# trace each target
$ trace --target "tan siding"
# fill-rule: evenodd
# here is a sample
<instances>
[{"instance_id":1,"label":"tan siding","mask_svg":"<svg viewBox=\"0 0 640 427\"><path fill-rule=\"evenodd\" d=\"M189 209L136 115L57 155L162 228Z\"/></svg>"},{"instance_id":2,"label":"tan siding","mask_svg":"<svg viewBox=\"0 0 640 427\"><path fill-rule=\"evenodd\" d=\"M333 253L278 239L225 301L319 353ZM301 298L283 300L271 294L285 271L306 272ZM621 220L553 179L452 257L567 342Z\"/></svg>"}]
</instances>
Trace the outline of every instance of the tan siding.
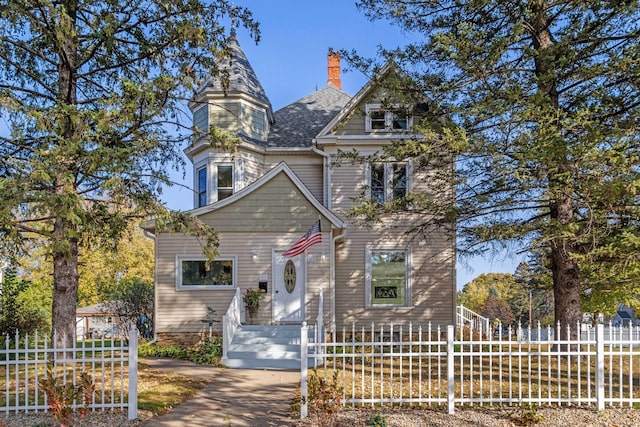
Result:
<instances>
[{"instance_id":1,"label":"tan siding","mask_svg":"<svg viewBox=\"0 0 640 427\"><path fill-rule=\"evenodd\" d=\"M160 234L158 238L157 265L157 282L156 289L158 313L156 325L158 333L175 332L206 332L208 326L201 322L207 312L207 305L215 309L219 320L227 309L235 290L176 290L176 255L195 255L201 253L202 248L195 238L181 234ZM237 285L243 291L248 288L257 288L260 274L268 277L268 291L261 303L257 321L268 325L272 318L271 306L272 294L272 249L281 250L288 248L300 237L300 233L277 234L273 233L226 233L220 236L219 252L224 256L237 256ZM308 251L306 307L307 320L312 320L316 316L319 289L328 287L329 261L322 262L322 253L329 254L330 233L324 233L322 244L312 246ZM253 261L252 254L254 250L258 256L257 263Z\"/></svg>"},{"instance_id":2,"label":"tan siding","mask_svg":"<svg viewBox=\"0 0 640 427\"><path fill-rule=\"evenodd\" d=\"M429 322L442 325L453 323L455 310L455 254L452 240L442 232L432 232L411 242L409 237L404 234L410 230L411 224L425 221L425 217L409 213L404 215L383 219L382 223L371 228L361 228L352 223L347 227L345 241L336 246L336 323L339 328L348 327L354 322L360 325L368 325L372 322L392 322L396 324L407 324L411 322L425 324ZM390 308L366 307L365 292L365 247L371 244L394 244L401 248L411 244L412 286L411 307L398 307ZM332 181L332 208L336 211L343 212L354 206L353 198L362 196L366 183L366 165L364 161L356 162L344 161L338 166L334 166L331 171ZM413 178L413 191L429 190L430 181L428 174L421 173ZM349 147L344 141L340 148L348 152L353 148L363 151L363 145ZM381 144L385 140L378 140Z\"/></svg>"},{"instance_id":3,"label":"tan siding","mask_svg":"<svg viewBox=\"0 0 640 427\"><path fill-rule=\"evenodd\" d=\"M422 239L412 243L402 234L406 229L402 227L395 229L388 227L384 230L379 227L369 230L349 227L344 244L337 247L336 290L336 319L338 327L350 327L352 323L366 326L372 322L392 322L396 324L407 324L411 322L425 324L429 322L443 325L453 322L455 298L454 255L450 241L443 235L431 235L428 240ZM392 308L367 308L365 298L365 248L367 244L393 244L400 248L411 245L412 261L412 306Z\"/></svg>"},{"instance_id":4,"label":"tan siding","mask_svg":"<svg viewBox=\"0 0 640 427\"><path fill-rule=\"evenodd\" d=\"M257 232L304 232L318 217L318 213L314 206L297 189L285 174L281 173L256 191L232 204L202 216L201 219L211 225L219 232L226 232L250 230ZM323 229L328 229L329 223L323 223Z\"/></svg>"},{"instance_id":5,"label":"tan siding","mask_svg":"<svg viewBox=\"0 0 640 427\"><path fill-rule=\"evenodd\" d=\"M365 112L364 105L356 107L353 111L351 115L347 117L344 121L337 126L333 133L337 135L361 135L365 134Z\"/></svg>"},{"instance_id":6,"label":"tan siding","mask_svg":"<svg viewBox=\"0 0 640 427\"><path fill-rule=\"evenodd\" d=\"M270 169L282 161L285 161L290 168L319 202L322 203L323 199L323 159L318 156L307 153L305 155L278 157L269 157L266 159L267 165L267 169Z\"/></svg>"},{"instance_id":7,"label":"tan siding","mask_svg":"<svg viewBox=\"0 0 640 427\"><path fill-rule=\"evenodd\" d=\"M240 152L239 154L244 162L244 186L248 186L250 184L254 182L264 174L265 169L263 165L264 156L260 155L250 152Z\"/></svg>"},{"instance_id":8,"label":"tan siding","mask_svg":"<svg viewBox=\"0 0 640 427\"><path fill-rule=\"evenodd\" d=\"M291 165L291 168L295 173L303 182L316 199L322 204L323 198L323 167L321 163L319 164L295 164Z\"/></svg>"},{"instance_id":9,"label":"tan siding","mask_svg":"<svg viewBox=\"0 0 640 427\"><path fill-rule=\"evenodd\" d=\"M210 123L234 134L238 132L239 105L235 103L226 103L221 105L214 104L210 106Z\"/></svg>"},{"instance_id":10,"label":"tan siding","mask_svg":"<svg viewBox=\"0 0 640 427\"><path fill-rule=\"evenodd\" d=\"M366 184L365 175L365 165L364 161L353 164L347 161L338 166L334 166L331 171L332 185L332 208L337 211L345 210L354 205L353 198L361 196Z\"/></svg>"}]
</instances>

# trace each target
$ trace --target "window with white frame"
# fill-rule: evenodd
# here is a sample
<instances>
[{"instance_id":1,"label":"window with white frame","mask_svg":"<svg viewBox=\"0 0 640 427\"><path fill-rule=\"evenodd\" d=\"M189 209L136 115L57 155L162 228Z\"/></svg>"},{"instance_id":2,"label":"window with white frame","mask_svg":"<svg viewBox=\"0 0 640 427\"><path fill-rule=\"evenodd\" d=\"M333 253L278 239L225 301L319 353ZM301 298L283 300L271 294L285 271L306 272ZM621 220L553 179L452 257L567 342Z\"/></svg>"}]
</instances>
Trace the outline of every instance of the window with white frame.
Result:
<instances>
[{"instance_id":1,"label":"window with white frame","mask_svg":"<svg viewBox=\"0 0 640 427\"><path fill-rule=\"evenodd\" d=\"M234 193L234 169L233 164L217 164L216 166L217 172L216 176L216 180L217 200L219 201L224 199L230 196Z\"/></svg>"},{"instance_id":2,"label":"window with white frame","mask_svg":"<svg viewBox=\"0 0 640 427\"><path fill-rule=\"evenodd\" d=\"M370 307L401 306L411 306L410 249L391 249L371 247L367 247L366 252L366 305Z\"/></svg>"},{"instance_id":3,"label":"window with white frame","mask_svg":"<svg viewBox=\"0 0 640 427\"><path fill-rule=\"evenodd\" d=\"M196 173L197 177L197 181L196 185L197 191L197 207L201 207L207 205L207 167L205 166L198 169Z\"/></svg>"},{"instance_id":4,"label":"window with white frame","mask_svg":"<svg viewBox=\"0 0 640 427\"><path fill-rule=\"evenodd\" d=\"M236 283L236 257L229 257L221 256L212 261L196 256L177 256L176 260L177 268L176 276L177 280L176 285L177 289L222 289L235 287Z\"/></svg>"},{"instance_id":5,"label":"window with white frame","mask_svg":"<svg viewBox=\"0 0 640 427\"><path fill-rule=\"evenodd\" d=\"M378 203L388 202L394 199L402 198L407 194L410 171L409 162L375 162L369 164L368 183L371 198Z\"/></svg>"},{"instance_id":6,"label":"window with white frame","mask_svg":"<svg viewBox=\"0 0 640 427\"><path fill-rule=\"evenodd\" d=\"M365 106L366 116L366 132L373 132L390 131L397 132L406 131L412 129L412 117L410 107L398 104L388 107L381 104L368 104Z\"/></svg>"}]
</instances>

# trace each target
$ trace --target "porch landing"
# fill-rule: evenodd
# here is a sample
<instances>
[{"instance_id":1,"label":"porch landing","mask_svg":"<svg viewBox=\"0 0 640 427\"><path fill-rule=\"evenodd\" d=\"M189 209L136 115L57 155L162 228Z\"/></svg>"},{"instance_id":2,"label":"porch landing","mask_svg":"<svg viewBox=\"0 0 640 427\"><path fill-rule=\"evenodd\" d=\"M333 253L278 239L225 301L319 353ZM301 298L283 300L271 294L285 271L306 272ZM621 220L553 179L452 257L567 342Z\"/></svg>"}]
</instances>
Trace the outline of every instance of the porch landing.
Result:
<instances>
[{"instance_id":1,"label":"porch landing","mask_svg":"<svg viewBox=\"0 0 640 427\"><path fill-rule=\"evenodd\" d=\"M236 331L230 343L226 358L222 358L222 363L229 368L252 369L299 370L301 366L300 337L301 325L242 325ZM314 334L314 329L309 327L309 336L312 341ZM315 359L309 356L309 367L314 366Z\"/></svg>"}]
</instances>

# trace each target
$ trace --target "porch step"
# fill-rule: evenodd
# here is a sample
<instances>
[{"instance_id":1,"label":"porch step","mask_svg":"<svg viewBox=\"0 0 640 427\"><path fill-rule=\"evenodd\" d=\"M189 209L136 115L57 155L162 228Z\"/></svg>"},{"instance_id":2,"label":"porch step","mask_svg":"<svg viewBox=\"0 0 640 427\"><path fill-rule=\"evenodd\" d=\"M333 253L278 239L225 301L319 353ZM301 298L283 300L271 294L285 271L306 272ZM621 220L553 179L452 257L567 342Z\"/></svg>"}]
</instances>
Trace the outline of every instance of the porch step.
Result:
<instances>
[{"instance_id":1,"label":"porch step","mask_svg":"<svg viewBox=\"0 0 640 427\"><path fill-rule=\"evenodd\" d=\"M299 370L301 363L300 352L300 325L243 325L236 332L231 341L226 358L223 358L222 363L229 368L256 369ZM309 357L309 366L313 366L314 359ZM313 331L310 327L309 335L313 338Z\"/></svg>"}]
</instances>

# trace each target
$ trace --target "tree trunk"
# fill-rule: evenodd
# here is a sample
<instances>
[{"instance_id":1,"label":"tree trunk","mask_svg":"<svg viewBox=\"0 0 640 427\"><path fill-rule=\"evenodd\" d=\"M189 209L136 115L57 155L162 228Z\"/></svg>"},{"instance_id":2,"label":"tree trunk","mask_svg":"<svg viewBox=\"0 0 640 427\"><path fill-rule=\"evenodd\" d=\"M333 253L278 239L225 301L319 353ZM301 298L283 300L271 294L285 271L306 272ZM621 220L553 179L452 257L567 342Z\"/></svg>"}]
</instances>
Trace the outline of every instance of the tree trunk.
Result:
<instances>
[{"instance_id":1,"label":"tree trunk","mask_svg":"<svg viewBox=\"0 0 640 427\"><path fill-rule=\"evenodd\" d=\"M62 241L58 240L57 244L66 246L68 243L68 250L55 250L53 253L53 271L54 287L52 309L52 323L54 331L56 334L56 345L59 347L68 347L73 343L76 321L76 307L78 288L78 244L77 239L73 238L69 239L65 242L63 236ZM54 227L54 235L62 235L70 231L65 229L65 220L58 219Z\"/></svg>"},{"instance_id":2,"label":"tree trunk","mask_svg":"<svg viewBox=\"0 0 640 427\"><path fill-rule=\"evenodd\" d=\"M577 262L570 257L575 252L571 237L565 237L563 234L568 226L575 222L572 199L570 195L571 189L569 180L571 165L566 147L561 145L565 143L558 138L555 165L551 165L549 178L550 220L558 225L552 232L558 234L551 243L551 268L553 276L555 303L556 336L560 339L577 338L579 331L576 327L581 316L580 309L580 280ZM534 58L539 93L543 94L553 110L560 110L560 99L554 71L554 55L548 51L553 47L553 40L547 16L548 6L546 0L532 0L529 5L533 13L531 36L533 46L536 51ZM556 132L561 132L562 125L559 121L553 124ZM570 333L567 337L567 328L570 328ZM545 126L542 122L537 126Z\"/></svg>"},{"instance_id":3,"label":"tree trunk","mask_svg":"<svg viewBox=\"0 0 640 427\"><path fill-rule=\"evenodd\" d=\"M577 339L579 332L578 323L581 319L580 300L580 282L579 269L576 261L570 257L574 250L570 237L558 237L553 242L551 248L551 270L553 275L556 337L560 339ZM558 190L556 196L551 202L550 214L552 221L557 221L563 228L574 221L574 215L571 197ZM570 334L566 334L569 327Z\"/></svg>"},{"instance_id":4,"label":"tree trunk","mask_svg":"<svg viewBox=\"0 0 640 427\"><path fill-rule=\"evenodd\" d=\"M73 343L76 321L76 308L78 288L78 248L77 227L65 216L74 211L74 206L62 203L59 212L52 212L55 217L52 234L54 287L52 309L52 324L58 346L68 347ZM72 110L67 107L77 105L77 77L76 72L77 40L71 35L75 34L75 24L77 17L77 0L68 0L61 3L68 19L63 19L57 32L61 40L58 68L59 82L57 101L58 107L63 107L63 111ZM78 161L70 151L67 157L58 158L59 168L54 190L61 200L68 200L68 194L77 194L76 180ZM67 114L60 127L61 144L76 144L76 124L72 115Z\"/></svg>"},{"instance_id":5,"label":"tree trunk","mask_svg":"<svg viewBox=\"0 0 640 427\"><path fill-rule=\"evenodd\" d=\"M581 318L580 301L580 283L579 272L576 261L572 260L566 250L561 247L554 247L552 250L552 269L554 285L554 298L556 329L560 326L556 333L560 339L576 339L579 333L578 324ZM567 336L567 328L570 327L570 334Z\"/></svg>"}]
</instances>

